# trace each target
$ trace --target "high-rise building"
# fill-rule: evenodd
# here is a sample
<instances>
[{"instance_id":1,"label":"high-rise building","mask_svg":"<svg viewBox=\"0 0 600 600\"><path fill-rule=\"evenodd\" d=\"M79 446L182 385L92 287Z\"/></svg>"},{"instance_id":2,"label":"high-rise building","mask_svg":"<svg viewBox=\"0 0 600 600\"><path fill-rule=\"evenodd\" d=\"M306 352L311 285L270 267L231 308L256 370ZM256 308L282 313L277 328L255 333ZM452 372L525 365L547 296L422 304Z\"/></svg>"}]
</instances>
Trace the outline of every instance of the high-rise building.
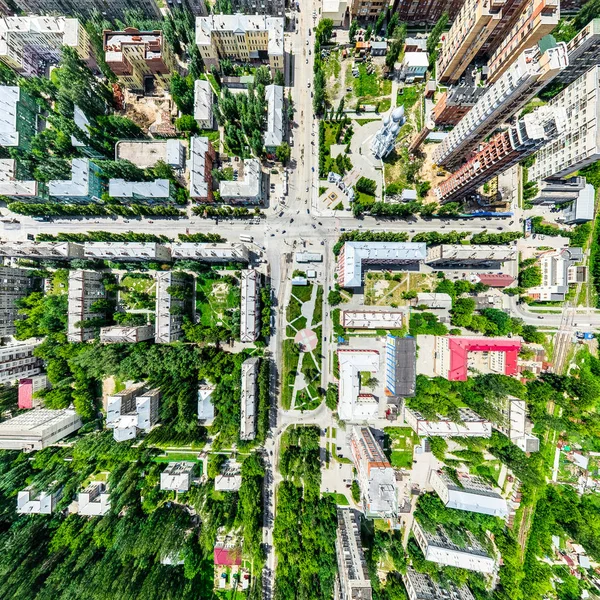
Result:
<instances>
[{"instance_id":1,"label":"high-rise building","mask_svg":"<svg viewBox=\"0 0 600 600\"><path fill-rule=\"evenodd\" d=\"M361 502L366 516L387 519L396 519L398 511L398 491L396 485L396 479L394 470L385 455L381 446L375 438L370 428L366 427L353 427L350 442L350 446L361 492Z\"/></svg>"},{"instance_id":2,"label":"high-rise building","mask_svg":"<svg viewBox=\"0 0 600 600\"><path fill-rule=\"evenodd\" d=\"M501 18L498 25L485 40L480 49L477 56L478 59L487 59L502 42L518 18L525 6L531 0L503 0L501 11Z\"/></svg>"},{"instance_id":3,"label":"high-rise building","mask_svg":"<svg viewBox=\"0 0 600 600\"><path fill-rule=\"evenodd\" d=\"M159 412L160 390L156 389L145 391L145 384L141 382L107 398L107 406L106 427L113 430L113 438L118 442L136 438L139 431L148 432L158 422Z\"/></svg>"},{"instance_id":4,"label":"high-rise building","mask_svg":"<svg viewBox=\"0 0 600 600\"><path fill-rule=\"evenodd\" d=\"M171 75L178 70L171 49L161 30L139 32L136 28L127 28L123 31L103 31L103 38L104 56L106 63L124 86L132 90L143 91L156 82L160 88L168 89Z\"/></svg>"},{"instance_id":5,"label":"high-rise building","mask_svg":"<svg viewBox=\"0 0 600 600\"><path fill-rule=\"evenodd\" d=\"M192 462L182 461L184 462L170 462L160 476L160 490L169 490L181 492L187 492L190 488L194 463Z\"/></svg>"},{"instance_id":6,"label":"high-rise building","mask_svg":"<svg viewBox=\"0 0 600 600\"><path fill-rule=\"evenodd\" d=\"M478 100L486 91L484 87L477 86L470 84L461 84L450 88L440 96L432 111L432 119L436 125L440 126L449 125L456 125L471 109L476 104Z\"/></svg>"},{"instance_id":7,"label":"high-rise building","mask_svg":"<svg viewBox=\"0 0 600 600\"><path fill-rule=\"evenodd\" d=\"M45 259L62 260L80 258L84 258L84 250L82 244L71 242L3 242L0 246L0 257L19 257L42 260Z\"/></svg>"},{"instance_id":8,"label":"high-rise building","mask_svg":"<svg viewBox=\"0 0 600 600\"><path fill-rule=\"evenodd\" d=\"M78 430L82 425L81 419L73 409L52 410L48 409L33 409L0 423L0 449L9 450L22 450L26 452L43 449L54 444L68 435Z\"/></svg>"},{"instance_id":9,"label":"high-rise building","mask_svg":"<svg viewBox=\"0 0 600 600\"><path fill-rule=\"evenodd\" d=\"M101 318L104 314L94 309L94 303L101 299L105 299L107 294L103 284L103 274L97 271L79 270L71 270L69 274L68 293L68 342L84 342L93 338L96 330L94 326L90 326L86 321Z\"/></svg>"},{"instance_id":10,"label":"high-rise building","mask_svg":"<svg viewBox=\"0 0 600 600\"><path fill-rule=\"evenodd\" d=\"M545 36L551 33L558 23L560 15L559 0L529 0L524 6L517 19L510 29L503 36L493 51L487 64L488 74L488 82L495 83L514 62L524 50L538 43Z\"/></svg>"},{"instance_id":11,"label":"high-rise building","mask_svg":"<svg viewBox=\"0 0 600 600\"><path fill-rule=\"evenodd\" d=\"M409 600L475 600L474 596L466 585L458 586L449 579L442 584L432 579L430 575L415 571L412 567L408 567L407 571L402 577L408 596Z\"/></svg>"},{"instance_id":12,"label":"high-rise building","mask_svg":"<svg viewBox=\"0 0 600 600\"><path fill-rule=\"evenodd\" d=\"M443 13L447 12L451 22L454 19L463 4L464 0L394 0L394 11L398 10L399 20L408 23L420 25L432 25L436 23Z\"/></svg>"},{"instance_id":13,"label":"high-rise building","mask_svg":"<svg viewBox=\"0 0 600 600\"><path fill-rule=\"evenodd\" d=\"M260 360L258 357L252 357L243 362L241 368L241 413L240 436L240 440L253 440L256 436L256 424L257 388L258 372Z\"/></svg>"},{"instance_id":14,"label":"high-rise building","mask_svg":"<svg viewBox=\"0 0 600 600\"><path fill-rule=\"evenodd\" d=\"M525 50L514 63L479 99L475 105L448 135L434 152L433 158L436 163L451 169L460 165L476 145L482 141L500 125L508 120L533 97L548 82L568 64L566 44L560 43L545 48L553 42L545 37L543 46L545 50L538 46Z\"/></svg>"},{"instance_id":15,"label":"high-rise building","mask_svg":"<svg viewBox=\"0 0 600 600\"><path fill-rule=\"evenodd\" d=\"M122 20L125 18L125 12L131 10L141 11L146 17L158 19L163 18L157 0L101 0L101 3L97 0L14 0L15 4L25 13L32 14L59 14L79 16L88 18L98 11L103 16L110 19L118 18Z\"/></svg>"},{"instance_id":16,"label":"high-rise building","mask_svg":"<svg viewBox=\"0 0 600 600\"><path fill-rule=\"evenodd\" d=\"M78 19L61 17L43 16L25 16L21 17L5 17L0 19L0 61L24 76L44 75L48 66L58 63L60 59L62 46L72 47L76 50L79 57L91 67L95 67L95 61L93 57L89 38L83 26Z\"/></svg>"},{"instance_id":17,"label":"high-rise building","mask_svg":"<svg viewBox=\"0 0 600 600\"><path fill-rule=\"evenodd\" d=\"M31 140L37 132L39 107L32 97L19 86L0 86L0 146L17 148L27 151L31 146Z\"/></svg>"},{"instance_id":18,"label":"high-rise building","mask_svg":"<svg viewBox=\"0 0 600 600\"><path fill-rule=\"evenodd\" d=\"M335 544L337 557L339 581L336 580L336 593L335 597L341 600L372 600L372 588L368 569L363 551L360 533L360 513L350 508L337 507L337 520L338 524Z\"/></svg>"},{"instance_id":19,"label":"high-rise building","mask_svg":"<svg viewBox=\"0 0 600 600\"><path fill-rule=\"evenodd\" d=\"M19 319L18 310L16 305L17 301L30 293L33 286L33 280L27 270L23 269L0 266L0 336L7 336L15 334L15 320Z\"/></svg>"},{"instance_id":20,"label":"high-rise building","mask_svg":"<svg viewBox=\"0 0 600 600\"><path fill-rule=\"evenodd\" d=\"M470 64L487 38L499 24L501 19L504 0L497 0L493 3L488 0L465 1L447 34L445 34L436 67L436 79L442 83L456 83Z\"/></svg>"},{"instance_id":21,"label":"high-rise building","mask_svg":"<svg viewBox=\"0 0 600 600\"><path fill-rule=\"evenodd\" d=\"M285 17L285 0L232 0L231 4L233 12L240 12L246 14L253 15L258 14L263 15L268 15L276 17Z\"/></svg>"},{"instance_id":22,"label":"high-rise building","mask_svg":"<svg viewBox=\"0 0 600 600\"><path fill-rule=\"evenodd\" d=\"M539 150L534 164L529 168L529 180L536 180L565 177L600 159L600 66L593 67L568 86L550 101L548 106L566 111L567 121L566 131L562 135Z\"/></svg>"},{"instance_id":23,"label":"high-rise building","mask_svg":"<svg viewBox=\"0 0 600 600\"><path fill-rule=\"evenodd\" d=\"M504 518L508 516L508 506L506 500L484 480L466 473L456 472L456 478L441 470L432 470L430 476L430 483L446 507Z\"/></svg>"},{"instance_id":24,"label":"high-rise building","mask_svg":"<svg viewBox=\"0 0 600 600\"><path fill-rule=\"evenodd\" d=\"M440 203L464 199L467 195L496 176L532 154L552 140L556 139L564 133L567 128L566 110L542 105L534 111L514 121L507 130L495 136L488 142L467 162L454 173L434 189L434 193Z\"/></svg>"},{"instance_id":25,"label":"high-rise building","mask_svg":"<svg viewBox=\"0 0 600 600\"><path fill-rule=\"evenodd\" d=\"M218 68L220 59L227 58L253 64L268 63L272 71L283 71L284 65L284 19L279 17L271 17L256 15L252 16L238 14L234 15L213 15L206 17L196 17L196 42L205 65L209 69L213 66Z\"/></svg>"},{"instance_id":26,"label":"high-rise building","mask_svg":"<svg viewBox=\"0 0 600 600\"><path fill-rule=\"evenodd\" d=\"M10 345L0 347L0 384L13 383L22 378L29 377L39 374L41 371L42 361L33 354L36 344L26 343Z\"/></svg>"},{"instance_id":27,"label":"high-rise building","mask_svg":"<svg viewBox=\"0 0 600 600\"><path fill-rule=\"evenodd\" d=\"M568 85L577 79L597 64L600 51L600 18L594 19L585 27L571 40L567 43L567 47L569 63L568 68L559 73L553 81L554 84L561 84Z\"/></svg>"},{"instance_id":28,"label":"high-rise building","mask_svg":"<svg viewBox=\"0 0 600 600\"><path fill-rule=\"evenodd\" d=\"M511 441L525 452L535 452L539 451L540 442L538 437L531 435L532 425L528 417L526 402L518 398L511 396L507 396L499 401L499 408L502 416L502 420L496 423L495 427L509 438Z\"/></svg>"},{"instance_id":29,"label":"high-rise building","mask_svg":"<svg viewBox=\"0 0 600 600\"><path fill-rule=\"evenodd\" d=\"M240 335L240 342L255 342L258 336L260 323L259 302L259 288L258 283L259 279L259 275L257 271L253 269L243 269L241 273Z\"/></svg>"},{"instance_id":30,"label":"high-rise building","mask_svg":"<svg viewBox=\"0 0 600 600\"><path fill-rule=\"evenodd\" d=\"M540 285L527 289L527 295L537 301L543 302L548 301L564 301L570 285L584 282L587 277L587 267L578 265L584 260L583 248L574 247L546 250L537 259L542 272L542 281Z\"/></svg>"},{"instance_id":31,"label":"high-rise building","mask_svg":"<svg viewBox=\"0 0 600 600\"><path fill-rule=\"evenodd\" d=\"M434 534L422 527L415 518L412 528L412 532L426 559L441 565L465 569L487 574L495 572L498 566L495 560L488 553L483 546L473 535L470 531L461 531L462 536L466 542L462 544L456 543L440 525Z\"/></svg>"}]
</instances>

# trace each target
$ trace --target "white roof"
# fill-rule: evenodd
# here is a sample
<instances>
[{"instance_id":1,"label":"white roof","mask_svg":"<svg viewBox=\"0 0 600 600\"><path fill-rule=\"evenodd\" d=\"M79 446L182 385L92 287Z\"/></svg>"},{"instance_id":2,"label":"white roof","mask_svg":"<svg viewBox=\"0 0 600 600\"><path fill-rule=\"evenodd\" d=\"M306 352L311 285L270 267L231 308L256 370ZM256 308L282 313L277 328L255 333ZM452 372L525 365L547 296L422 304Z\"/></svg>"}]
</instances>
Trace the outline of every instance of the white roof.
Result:
<instances>
[{"instance_id":1,"label":"white roof","mask_svg":"<svg viewBox=\"0 0 600 600\"><path fill-rule=\"evenodd\" d=\"M0 195L25 197L30 196L36 196L38 192L38 184L36 180L26 181L16 180L16 161L12 159L0 159Z\"/></svg>"},{"instance_id":2,"label":"white roof","mask_svg":"<svg viewBox=\"0 0 600 600\"><path fill-rule=\"evenodd\" d=\"M404 64L410 67L428 67L429 63L428 56L426 52L406 52L404 56L403 64Z\"/></svg>"},{"instance_id":3,"label":"white roof","mask_svg":"<svg viewBox=\"0 0 600 600\"><path fill-rule=\"evenodd\" d=\"M241 314L240 321L240 342L254 342L257 338L258 314L258 274L256 270L250 269L241 270L241 299L240 310Z\"/></svg>"},{"instance_id":4,"label":"white roof","mask_svg":"<svg viewBox=\"0 0 600 600\"><path fill-rule=\"evenodd\" d=\"M106 485L102 482L91 482L83 491L78 494L78 513L85 516L101 516L107 513L110 509L110 494L106 492Z\"/></svg>"},{"instance_id":5,"label":"white roof","mask_svg":"<svg viewBox=\"0 0 600 600\"><path fill-rule=\"evenodd\" d=\"M452 299L450 295L446 293L418 293L416 298L417 302L417 306L421 304L426 304L430 308L452 308Z\"/></svg>"},{"instance_id":6,"label":"white roof","mask_svg":"<svg viewBox=\"0 0 600 600\"><path fill-rule=\"evenodd\" d=\"M265 96L268 103L267 129L264 135L264 145L268 147L275 147L280 145L283 140L283 87L276 85L270 85L265 87Z\"/></svg>"},{"instance_id":7,"label":"white roof","mask_svg":"<svg viewBox=\"0 0 600 600\"><path fill-rule=\"evenodd\" d=\"M371 394L360 395L360 371L375 374L379 372L379 352L375 350L357 350L338 350L339 368L339 397L338 414L340 419L346 421L363 421L377 416L379 407L378 401Z\"/></svg>"},{"instance_id":8,"label":"white roof","mask_svg":"<svg viewBox=\"0 0 600 600\"><path fill-rule=\"evenodd\" d=\"M259 359L256 357L245 360L242 364L241 373L241 416L240 439L245 440L250 440L255 438L256 434L256 406L257 394L256 385L258 373L258 365Z\"/></svg>"},{"instance_id":9,"label":"white roof","mask_svg":"<svg viewBox=\"0 0 600 600\"><path fill-rule=\"evenodd\" d=\"M205 169L206 155L209 150L209 138L193 136L190 141L190 164L189 168L190 176L190 185L189 190L191 198L204 198L208 197L209 187L212 183L211 178L205 180Z\"/></svg>"},{"instance_id":10,"label":"white roof","mask_svg":"<svg viewBox=\"0 0 600 600\"><path fill-rule=\"evenodd\" d=\"M90 168L88 159L84 158L74 158L72 161L72 176L70 180L50 180L48 186L50 196L62 197L77 196L83 197L88 195L89 191Z\"/></svg>"},{"instance_id":11,"label":"white roof","mask_svg":"<svg viewBox=\"0 0 600 600\"><path fill-rule=\"evenodd\" d=\"M85 113L81 110L79 106L74 105L74 122L77 128L83 132L87 135L89 135L89 131L88 129L90 122ZM73 146L78 147L83 147L87 144L78 140L75 135L71 135L71 142Z\"/></svg>"},{"instance_id":12,"label":"white roof","mask_svg":"<svg viewBox=\"0 0 600 600\"><path fill-rule=\"evenodd\" d=\"M240 198L250 198L259 201L262 196L262 187L261 183L262 175L261 163L256 159L247 159L243 161L243 179L236 181L222 181L220 184L220 194L222 199L230 198L234 200Z\"/></svg>"},{"instance_id":13,"label":"white roof","mask_svg":"<svg viewBox=\"0 0 600 600\"><path fill-rule=\"evenodd\" d=\"M109 196L117 198L155 198L162 199L169 198L170 194L170 181L167 179L156 179L152 181L136 182L132 182L114 178L109 180Z\"/></svg>"},{"instance_id":14,"label":"white roof","mask_svg":"<svg viewBox=\"0 0 600 600\"><path fill-rule=\"evenodd\" d=\"M360 287L362 280L362 260L368 260L372 263L379 261L418 262L423 261L426 257L426 243L388 242L345 242L343 249L343 287Z\"/></svg>"},{"instance_id":15,"label":"white roof","mask_svg":"<svg viewBox=\"0 0 600 600\"><path fill-rule=\"evenodd\" d=\"M192 471L193 471L194 463L185 461L183 462L170 462L160 476L160 490L166 490L185 491L189 490Z\"/></svg>"},{"instance_id":16,"label":"white roof","mask_svg":"<svg viewBox=\"0 0 600 600\"><path fill-rule=\"evenodd\" d=\"M15 147L19 145L19 135L16 122L17 118L17 106L20 96L20 88L17 86L0 86L0 146Z\"/></svg>"},{"instance_id":17,"label":"white roof","mask_svg":"<svg viewBox=\"0 0 600 600\"><path fill-rule=\"evenodd\" d=\"M214 406L211 400L212 394L214 390L214 387L206 385L201 385L198 389L198 419L208 426L213 423L215 416L215 411Z\"/></svg>"},{"instance_id":18,"label":"white roof","mask_svg":"<svg viewBox=\"0 0 600 600\"><path fill-rule=\"evenodd\" d=\"M449 492L449 500L446 506L454 509L479 513L500 517L506 517L508 514L508 508L506 500L497 494L484 494L471 490L465 490L451 489Z\"/></svg>"},{"instance_id":19,"label":"white roof","mask_svg":"<svg viewBox=\"0 0 600 600\"><path fill-rule=\"evenodd\" d=\"M213 92L209 81L202 79L195 80L194 91L194 119L201 121L206 121L212 118Z\"/></svg>"},{"instance_id":20,"label":"white roof","mask_svg":"<svg viewBox=\"0 0 600 600\"><path fill-rule=\"evenodd\" d=\"M30 486L24 490L18 492L17 501L17 512L20 514L51 514L53 510L55 495L44 491L40 492L39 495L35 495L35 491Z\"/></svg>"}]
</instances>

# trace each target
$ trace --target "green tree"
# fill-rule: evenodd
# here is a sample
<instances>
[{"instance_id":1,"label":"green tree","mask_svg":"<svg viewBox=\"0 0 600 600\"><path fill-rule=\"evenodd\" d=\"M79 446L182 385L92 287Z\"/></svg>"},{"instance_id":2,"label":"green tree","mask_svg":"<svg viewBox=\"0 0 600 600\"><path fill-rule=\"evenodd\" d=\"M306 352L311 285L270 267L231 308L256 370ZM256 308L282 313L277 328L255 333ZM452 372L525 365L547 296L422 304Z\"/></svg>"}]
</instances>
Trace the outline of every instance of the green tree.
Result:
<instances>
[{"instance_id":1,"label":"green tree","mask_svg":"<svg viewBox=\"0 0 600 600\"><path fill-rule=\"evenodd\" d=\"M542 275L541 268L536 265L520 270L519 275L519 286L523 288L527 288L534 287L541 285L542 281Z\"/></svg>"},{"instance_id":2,"label":"green tree","mask_svg":"<svg viewBox=\"0 0 600 600\"><path fill-rule=\"evenodd\" d=\"M353 479L351 486L351 495L354 502L358 504L360 502L361 494L359 485L357 481Z\"/></svg>"},{"instance_id":3,"label":"green tree","mask_svg":"<svg viewBox=\"0 0 600 600\"><path fill-rule=\"evenodd\" d=\"M196 121L192 115L185 114L175 120L175 125L178 130L182 132L197 133L199 130L198 125Z\"/></svg>"},{"instance_id":4,"label":"green tree","mask_svg":"<svg viewBox=\"0 0 600 600\"><path fill-rule=\"evenodd\" d=\"M276 154L277 158L283 165L287 165L291 156L291 148L287 142L283 142L281 145L276 148Z\"/></svg>"},{"instance_id":5,"label":"green tree","mask_svg":"<svg viewBox=\"0 0 600 600\"><path fill-rule=\"evenodd\" d=\"M447 26L449 19L448 13L444 12L440 17L434 26L428 37L427 42L427 51L430 56L436 53L437 49L441 36L443 32Z\"/></svg>"},{"instance_id":6,"label":"green tree","mask_svg":"<svg viewBox=\"0 0 600 600\"><path fill-rule=\"evenodd\" d=\"M185 115L189 115L193 113L194 109L194 78L190 75L183 77L177 73L174 73L171 78L170 91L172 97L179 110Z\"/></svg>"},{"instance_id":7,"label":"green tree","mask_svg":"<svg viewBox=\"0 0 600 600\"><path fill-rule=\"evenodd\" d=\"M351 42L355 41L357 30L358 32L359 25L357 20L353 19L351 22L349 30L349 38Z\"/></svg>"}]
</instances>

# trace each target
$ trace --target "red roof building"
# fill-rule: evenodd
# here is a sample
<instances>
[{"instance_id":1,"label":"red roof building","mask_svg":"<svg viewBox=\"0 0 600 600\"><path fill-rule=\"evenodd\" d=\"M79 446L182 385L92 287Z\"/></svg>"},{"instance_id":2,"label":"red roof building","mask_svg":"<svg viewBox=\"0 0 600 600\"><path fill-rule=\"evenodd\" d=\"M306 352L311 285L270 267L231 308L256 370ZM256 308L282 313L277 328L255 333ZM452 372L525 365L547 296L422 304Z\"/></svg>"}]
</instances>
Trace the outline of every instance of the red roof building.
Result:
<instances>
[{"instance_id":1,"label":"red roof building","mask_svg":"<svg viewBox=\"0 0 600 600\"><path fill-rule=\"evenodd\" d=\"M447 379L451 381L466 381L469 368L475 362L486 363L487 369L482 369L481 365L477 365L479 372L496 372L511 376L518 373L518 354L521 347L521 341L511 339L473 338L449 337L448 342L450 354L450 364Z\"/></svg>"},{"instance_id":2,"label":"red roof building","mask_svg":"<svg viewBox=\"0 0 600 600\"><path fill-rule=\"evenodd\" d=\"M516 279L510 275L506 274L490 273L479 273L478 276L479 282L490 287L499 288L504 288L510 286Z\"/></svg>"},{"instance_id":3,"label":"red roof building","mask_svg":"<svg viewBox=\"0 0 600 600\"><path fill-rule=\"evenodd\" d=\"M48 387L48 382L45 374L41 374L30 378L24 378L19 381L18 392L18 409L31 409L40 405L41 404L40 400L33 397L34 393L41 389L44 389Z\"/></svg>"},{"instance_id":4,"label":"red roof building","mask_svg":"<svg viewBox=\"0 0 600 600\"><path fill-rule=\"evenodd\" d=\"M239 548L227 548L217 544L214 548L214 566L228 566L241 565L241 552Z\"/></svg>"}]
</instances>

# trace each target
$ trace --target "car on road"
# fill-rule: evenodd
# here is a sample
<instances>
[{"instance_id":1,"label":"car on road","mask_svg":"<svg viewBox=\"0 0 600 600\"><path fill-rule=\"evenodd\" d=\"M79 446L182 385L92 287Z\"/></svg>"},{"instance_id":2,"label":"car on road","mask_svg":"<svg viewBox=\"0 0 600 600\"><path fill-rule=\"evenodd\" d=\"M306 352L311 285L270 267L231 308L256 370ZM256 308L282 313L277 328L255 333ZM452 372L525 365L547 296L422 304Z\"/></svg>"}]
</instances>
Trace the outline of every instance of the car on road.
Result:
<instances>
[{"instance_id":1,"label":"car on road","mask_svg":"<svg viewBox=\"0 0 600 600\"><path fill-rule=\"evenodd\" d=\"M311 83L309 81L307 84L308 89L309 88L311 87Z\"/></svg>"}]
</instances>

